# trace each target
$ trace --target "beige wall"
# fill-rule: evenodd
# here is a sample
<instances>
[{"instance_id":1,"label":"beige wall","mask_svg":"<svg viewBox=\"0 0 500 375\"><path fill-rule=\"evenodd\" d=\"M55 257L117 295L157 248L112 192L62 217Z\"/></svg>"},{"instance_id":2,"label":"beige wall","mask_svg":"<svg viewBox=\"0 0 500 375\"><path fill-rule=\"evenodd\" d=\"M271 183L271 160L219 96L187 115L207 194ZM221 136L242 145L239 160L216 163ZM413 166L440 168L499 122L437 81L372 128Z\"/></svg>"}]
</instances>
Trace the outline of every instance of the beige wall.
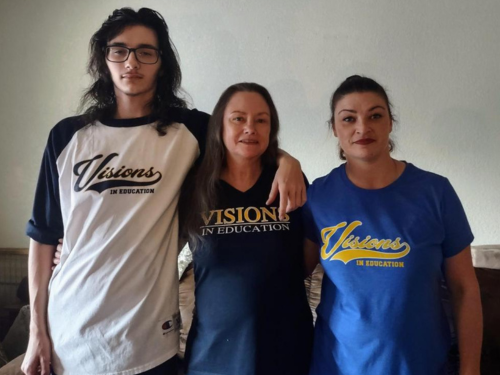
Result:
<instances>
[{"instance_id":1,"label":"beige wall","mask_svg":"<svg viewBox=\"0 0 500 375\"><path fill-rule=\"evenodd\" d=\"M24 234L24 226L30 215L34 190L42 153L49 130L59 119L74 114L82 91L88 82L85 75L88 41L91 35L114 8L129 5L133 7L148 6L161 12L170 26L172 37L180 53L185 87L197 108L210 112L223 88L238 81L256 81L269 88L277 104L283 124L281 136L282 146L300 159L310 180L325 174L340 163L336 156L336 141L327 131L328 100L333 90L346 76L356 73L372 76L389 88L399 121L395 134L398 145L397 157L448 177L461 197L476 236L475 244L500 243L500 43L499 0L424 0L416 1L372 0L304 1L297 0L211 1L194 0L146 1L18 1L0 0L0 111L2 118L0 129L0 247L26 247L28 242Z\"/></svg>"}]
</instances>

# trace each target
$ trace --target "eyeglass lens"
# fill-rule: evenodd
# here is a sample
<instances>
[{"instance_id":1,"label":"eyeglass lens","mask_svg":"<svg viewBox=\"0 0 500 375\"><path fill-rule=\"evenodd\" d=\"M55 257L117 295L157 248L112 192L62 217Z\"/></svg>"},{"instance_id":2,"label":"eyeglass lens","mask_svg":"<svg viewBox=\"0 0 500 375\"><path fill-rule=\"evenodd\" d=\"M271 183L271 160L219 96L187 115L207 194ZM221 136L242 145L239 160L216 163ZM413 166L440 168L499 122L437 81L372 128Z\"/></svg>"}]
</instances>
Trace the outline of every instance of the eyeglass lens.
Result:
<instances>
[{"instance_id":1,"label":"eyeglass lens","mask_svg":"<svg viewBox=\"0 0 500 375\"><path fill-rule=\"evenodd\" d=\"M139 48L134 51L136 57L139 62L147 64L155 64L158 60L158 51L154 49L150 48ZM132 51L124 47L117 46L107 47L107 59L112 62L122 62L126 61L129 57L129 51L132 52Z\"/></svg>"}]
</instances>

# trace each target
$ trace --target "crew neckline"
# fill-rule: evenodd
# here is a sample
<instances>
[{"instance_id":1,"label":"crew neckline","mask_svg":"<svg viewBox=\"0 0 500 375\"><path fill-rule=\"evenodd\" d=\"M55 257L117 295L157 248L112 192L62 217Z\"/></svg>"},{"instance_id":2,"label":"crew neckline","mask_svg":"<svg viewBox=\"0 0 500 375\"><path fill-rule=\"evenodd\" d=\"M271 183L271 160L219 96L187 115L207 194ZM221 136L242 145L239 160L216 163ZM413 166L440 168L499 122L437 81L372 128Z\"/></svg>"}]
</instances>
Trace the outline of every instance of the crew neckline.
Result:
<instances>
[{"instance_id":1,"label":"crew neckline","mask_svg":"<svg viewBox=\"0 0 500 375\"><path fill-rule=\"evenodd\" d=\"M346 170L346 163L344 163L340 166L341 178L345 185L349 188L356 191L360 192L364 192L368 194L379 193L379 192L390 191L394 189L399 185L405 181L411 169L415 167L410 163L400 160L405 163L405 168L399 177L394 181L390 184L384 187L375 189L370 189L362 188L357 186L348 178Z\"/></svg>"},{"instance_id":2,"label":"crew neckline","mask_svg":"<svg viewBox=\"0 0 500 375\"><path fill-rule=\"evenodd\" d=\"M121 119L109 118L100 120L101 123L107 126L116 127L132 127L146 125L154 123L157 119L157 117L152 115L149 115L137 118Z\"/></svg>"}]
</instances>

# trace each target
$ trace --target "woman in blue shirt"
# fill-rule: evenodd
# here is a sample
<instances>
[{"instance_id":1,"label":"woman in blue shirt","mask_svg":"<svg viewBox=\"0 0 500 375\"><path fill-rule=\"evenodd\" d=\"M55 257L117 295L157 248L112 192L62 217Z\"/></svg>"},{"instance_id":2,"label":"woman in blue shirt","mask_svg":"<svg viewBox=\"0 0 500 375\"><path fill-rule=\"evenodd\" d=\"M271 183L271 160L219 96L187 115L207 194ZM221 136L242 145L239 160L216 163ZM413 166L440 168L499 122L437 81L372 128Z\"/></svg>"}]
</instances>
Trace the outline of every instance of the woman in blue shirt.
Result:
<instances>
[{"instance_id":1,"label":"woman in blue shirt","mask_svg":"<svg viewBox=\"0 0 500 375\"><path fill-rule=\"evenodd\" d=\"M376 82L366 77L353 76L346 79L333 94L331 102L331 122L333 133L339 139L340 155L346 162L312 184L308 191L308 201L304 209L306 232L310 248L320 246L320 260L325 270L321 300L317 313L311 375L336 374L349 375L426 374L446 374L447 356L450 345L450 333L440 297L440 286L443 273L452 295L460 354L460 374L479 374L479 364L482 328L479 291L471 260L470 247L473 237L463 209L457 196L447 179L391 157L394 145L390 138L393 125L391 106L385 90Z\"/></svg>"}]
</instances>

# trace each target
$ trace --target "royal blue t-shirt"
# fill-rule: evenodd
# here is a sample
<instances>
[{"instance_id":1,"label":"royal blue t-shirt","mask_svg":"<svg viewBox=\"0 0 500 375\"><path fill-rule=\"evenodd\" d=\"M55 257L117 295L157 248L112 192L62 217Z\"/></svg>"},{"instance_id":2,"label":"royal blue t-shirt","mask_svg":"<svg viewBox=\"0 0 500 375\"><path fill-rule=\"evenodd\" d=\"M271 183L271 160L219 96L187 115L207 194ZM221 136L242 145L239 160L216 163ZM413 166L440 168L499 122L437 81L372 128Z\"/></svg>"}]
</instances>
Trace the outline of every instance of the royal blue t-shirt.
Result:
<instances>
[{"instance_id":1,"label":"royal blue t-shirt","mask_svg":"<svg viewBox=\"0 0 500 375\"><path fill-rule=\"evenodd\" d=\"M187 375L306 375L309 369L313 330L312 315L307 301L304 282L303 245L304 234L300 209L290 213L281 221L278 216L278 198L268 207L266 203L277 168L265 167L255 185L245 192L241 192L225 182L220 180L217 207L204 215L201 231L205 241L193 254L194 263L196 308L186 347Z\"/></svg>"},{"instance_id":2,"label":"royal blue t-shirt","mask_svg":"<svg viewBox=\"0 0 500 375\"><path fill-rule=\"evenodd\" d=\"M304 209L306 236L320 245L320 259L325 271L320 304L317 309L318 318L316 322L311 375L364 375L427 375L442 374L446 371L447 355L450 344L449 328L440 298L440 285L445 258L456 255L472 242L473 237L460 201L446 178L420 169L407 162L405 170L395 182L385 188L370 190L357 187L346 177L345 164L313 182L308 191L308 201Z\"/></svg>"}]
</instances>

